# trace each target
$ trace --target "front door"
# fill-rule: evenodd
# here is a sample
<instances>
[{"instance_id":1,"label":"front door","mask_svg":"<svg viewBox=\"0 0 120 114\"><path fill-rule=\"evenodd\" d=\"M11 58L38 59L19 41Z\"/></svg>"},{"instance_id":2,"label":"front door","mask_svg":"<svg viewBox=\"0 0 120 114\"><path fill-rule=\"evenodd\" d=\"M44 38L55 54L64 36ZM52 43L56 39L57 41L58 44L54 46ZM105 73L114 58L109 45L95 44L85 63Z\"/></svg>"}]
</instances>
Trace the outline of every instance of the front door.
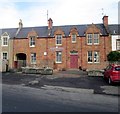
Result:
<instances>
[{"instance_id":1,"label":"front door","mask_svg":"<svg viewBox=\"0 0 120 114\"><path fill-rule=\"evenodd\" d=\"M70 55L70 68L74 68L72 69L78 68L78 55Z\"/></svg>"}]
</instances>

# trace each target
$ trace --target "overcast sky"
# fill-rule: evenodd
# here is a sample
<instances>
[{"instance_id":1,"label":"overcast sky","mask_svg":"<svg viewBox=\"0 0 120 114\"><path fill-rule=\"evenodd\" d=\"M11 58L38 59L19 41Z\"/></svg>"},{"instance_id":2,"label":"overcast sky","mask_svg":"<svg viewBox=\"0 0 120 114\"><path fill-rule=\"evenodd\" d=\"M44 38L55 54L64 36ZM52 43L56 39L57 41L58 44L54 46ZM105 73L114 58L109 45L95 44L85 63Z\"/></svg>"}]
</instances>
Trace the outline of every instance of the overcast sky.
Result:
<instances>
[{"instance_id":1,"label":"overcast sky","mask_svg":"<svg viewBox=\"0 0 120 114\"><path fill-rule=\"evenodd\" d=\"M119 0L0 0L0 14L1 12L0 19L0 28L14 28L18 27L18 23L20 19L22 19L24 28L25 27L34 26L47 26L47 9L48 11L48 18L50 18L50 16L53 20L53 24L54 26L61 25L72 25L81 24L102 23L102 19L103 15L105 15L109 16L109 24L117 24L118 22L118 4Z\"/></svg>"}]
</instances>

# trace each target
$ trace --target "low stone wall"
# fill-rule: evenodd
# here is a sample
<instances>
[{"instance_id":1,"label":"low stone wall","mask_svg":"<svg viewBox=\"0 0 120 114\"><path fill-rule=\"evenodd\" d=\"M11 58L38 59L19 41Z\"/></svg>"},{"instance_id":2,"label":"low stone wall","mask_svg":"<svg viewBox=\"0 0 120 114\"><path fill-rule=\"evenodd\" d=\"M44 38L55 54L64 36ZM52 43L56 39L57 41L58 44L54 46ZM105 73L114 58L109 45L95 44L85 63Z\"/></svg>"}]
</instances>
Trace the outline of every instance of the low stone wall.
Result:
<instances>
[{"instance_id":1,"label":"low stone wall","mask_svg":"<svg viewBox=\"0 0 120 114\"><path fill-rule=\"evenodd\" d=\"M27 67L22 67L22 73L33 74L42 74L46 75L44 74L48 75L52 75L53 73L53 69L51 68L41 68Z\"/></svg>"},{"instance_id":2,"label":"low stone wall","mask_svg":"<svg viewBox=\"0 0 120 114\"><path fill-rule=\"evenodd\" d=\"M103 76L104 70L90 70L88 71L87 72L88 76Z\"/></svg>"}]
</instances>

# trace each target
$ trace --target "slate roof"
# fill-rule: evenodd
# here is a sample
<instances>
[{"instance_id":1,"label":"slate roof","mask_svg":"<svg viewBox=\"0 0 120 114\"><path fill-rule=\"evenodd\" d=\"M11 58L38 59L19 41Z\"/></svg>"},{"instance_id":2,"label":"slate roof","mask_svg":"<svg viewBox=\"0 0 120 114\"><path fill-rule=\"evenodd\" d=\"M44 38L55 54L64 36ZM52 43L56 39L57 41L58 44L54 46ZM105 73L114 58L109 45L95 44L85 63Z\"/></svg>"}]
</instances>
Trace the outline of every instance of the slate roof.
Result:
<instances>
[{"instance_id":1,"label":"slate roof","mask_svg":"<svg viewBox=\"0 0 120 114\"><path fill-rule=\"evenodd\" d=\"M49 36L53 37L54 35L55 30L59 28L62 29L62 30L65 34L65 36L69 36L71 28L75 27L75 29L76 27L80 36L84 36L86 29L92 24L87 24L85 25L71 25L57 26L53 26L51 31L51 35ZM39 38L40 37L48 37L48 27L46 26L42 26L44 27L30 27L22 28L19 33L16 37L19 38L26 38L28 33L29 32L33 30L37 32ZM96 26L100 29L102 34L105 35L107 35L107 33L103 25L104 24L96 24Z\"/></svg>"},{"instance_id":2,"label":"slate roof","mask_svg":"<svg viewBox=\"0 0 120 114\"><path fill-rule=\"evenodd\" d=\"M0 36L6 32L7 32L10 38L14 38L17 30L17 28L6 28L4 29L0 29Z\"/></svg>"},{"instance_id":3,"label":"slate roof","mask_svg":"<svg viewBox=\"0 0 120 114\"><path fill-rule=\"evenodd\" d=\"M120 35L120 24L111 24L113 25L109 25L109 33L112 35Z\"/></svg>"},{"instance_id":4,"label":"slate roof","mask_svg":"<svg viewBox=\"0 0 120 114\"><path fill-rule=\"evenodd\" d=\"M33 30L37 32L39 38L40 37L46 37L47 39L48 35L48 27L46 26L42 26L38 27L23 27L16 36L16 31L17 33L18 28L12 28L4 29L0 29L0 36L5 32L7 32L9 34L10 38L15 38L13 37L20 38L27 38L28 33ZM84 36L86 29L92 24L85 24L83 25L71 25L57 26L53 26L51 33L51 35L49 36L53 37L54 35L55 30L59 28L62 29L65 34L65 36L69 36L71 28L75 27L75 29L76 27L80 36ZM118 34L120 35L120 25L116 24L112 24L114 25L110 25L108 26L108 30L111 35ZM107 31L103 24L95 24L100 30L103 36L104 35L108 35Z\"/></svg>"}]
</instances>

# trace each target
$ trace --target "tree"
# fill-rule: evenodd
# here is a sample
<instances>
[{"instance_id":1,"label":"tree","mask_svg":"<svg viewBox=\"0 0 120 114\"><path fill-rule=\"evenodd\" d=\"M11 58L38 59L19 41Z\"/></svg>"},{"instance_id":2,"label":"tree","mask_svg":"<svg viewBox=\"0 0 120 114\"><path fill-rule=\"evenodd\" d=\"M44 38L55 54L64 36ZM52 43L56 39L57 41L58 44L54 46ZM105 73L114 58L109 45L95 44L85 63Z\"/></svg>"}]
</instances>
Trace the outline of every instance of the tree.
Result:
<instances>
[{"instance_id":1,"label":"tree","mask_svg":"<svg viewBox=\"0 0 120 114\"><path fill-rule=\"evenodd\" d=\"M111 62L115 61L119 61L120 63L120 52L116 51L111 51L107 56L108 61L112 61Z\"/></svg>"}]
</instances>

